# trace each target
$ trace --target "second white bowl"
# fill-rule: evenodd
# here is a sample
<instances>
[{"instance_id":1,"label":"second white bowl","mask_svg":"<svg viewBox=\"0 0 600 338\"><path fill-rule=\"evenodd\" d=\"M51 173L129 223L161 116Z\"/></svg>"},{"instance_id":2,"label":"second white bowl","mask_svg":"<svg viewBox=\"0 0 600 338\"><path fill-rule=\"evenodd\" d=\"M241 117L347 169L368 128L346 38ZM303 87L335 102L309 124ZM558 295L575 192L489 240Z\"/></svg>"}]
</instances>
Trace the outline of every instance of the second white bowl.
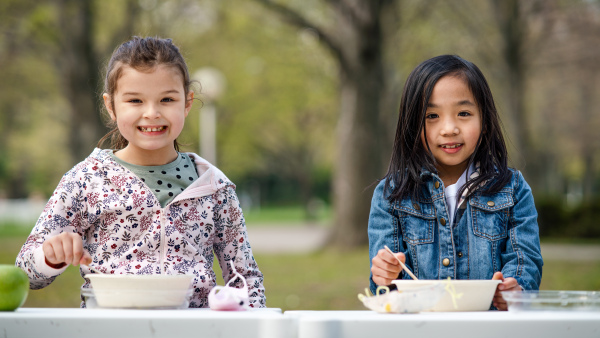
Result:
<instances>
[{"instance_id":1,"label":"second white bowl","mask_svg":"<svg viewBox=\"0 0 600 338\"><path fill-rule=\"evenodd\" d=\"M489 310L491 305L496 288L501 281L499 280L407 280L403 279L393 281L399 291L405 291L434 284L441 283L444 285L446 291L438 303L428 311L445 312L484 311Z\"/></svg>"}]
</instances>

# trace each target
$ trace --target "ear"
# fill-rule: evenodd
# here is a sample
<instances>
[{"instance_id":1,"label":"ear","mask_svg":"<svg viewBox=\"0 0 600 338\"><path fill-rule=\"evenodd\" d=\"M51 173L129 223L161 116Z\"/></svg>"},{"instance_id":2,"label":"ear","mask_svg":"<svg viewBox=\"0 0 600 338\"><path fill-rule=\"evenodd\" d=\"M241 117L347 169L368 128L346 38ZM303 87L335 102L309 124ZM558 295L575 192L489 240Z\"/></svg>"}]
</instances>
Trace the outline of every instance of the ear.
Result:
<instances>
[{"instance_id":1,"label":"ear","mask_svg":"<svg viewBox=\"0 0 600 338\"><path fill-rule=\"evenodd\" d=\"M193 104L194 92L190 91L187 96L185 104L185 117L187 117L189 112L190 111Z\"/></svg>"},{"instance_id":2,"label":"ear","mask_svg":"<svg viewBox=\"0 0 600 338\"><path fill-rule=\"evenodd\" d=\"M104 104L112 120L114 121L116 120L116 116L113 111L112 108L112 103L111 105L112 100L109 94L105 93L103 95Z\"/></svg>"}]
</instances>

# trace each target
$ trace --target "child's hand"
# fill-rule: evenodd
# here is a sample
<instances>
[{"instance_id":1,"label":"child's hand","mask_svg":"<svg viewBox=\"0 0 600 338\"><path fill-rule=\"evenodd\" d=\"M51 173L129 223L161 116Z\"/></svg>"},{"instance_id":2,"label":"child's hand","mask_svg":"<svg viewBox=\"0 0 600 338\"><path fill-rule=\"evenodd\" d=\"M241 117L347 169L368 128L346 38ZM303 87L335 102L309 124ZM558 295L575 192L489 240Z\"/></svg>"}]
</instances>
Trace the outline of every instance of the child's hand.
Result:
<instances>
[{"instance_id":1,"label":"child's hand","mask_svg":"<svg viewBox=\"0 0 600 338\"><path fill-rule=\"evenodd\" d=\"M493 305L500 310L507 311L507 303L503 298L500 292L503 291L521 291L522 289L518 284L515 278L510 277L505 279L503 276L502 272L495 272L491 280L503 280L497 287L493 300Z\"/></svg>"},{"instance_id":2,"label":"child's hand","mask_svg":"<svg viewBox=\"0 0 600 338\"><path fill-rule=\"evenodd\" d=\"M67 265L71 264L76 266L80 264L88 264L92 262L91 256L83 248L83 244L81 236L75 233L65 232L50 238L45 241L42 246L46 261L49 266L59 269Z\"/></svg>"},{"instance_id":3,"label":"child's hand","mask_svg":"<svg viewBox=\"0 0 600 338\"><path fill-rule=\"evenodd\" d=\"M392 280L398 279L400 272L403 270L398 261L392 254L385 250L383 249L378 251L377 256L372 259L372 265L371 269L373 282L378 285L386 286L392 284ZM399 252L394 254L404 263L406 259L403 253Z\"/></svg>"}]
</instances>

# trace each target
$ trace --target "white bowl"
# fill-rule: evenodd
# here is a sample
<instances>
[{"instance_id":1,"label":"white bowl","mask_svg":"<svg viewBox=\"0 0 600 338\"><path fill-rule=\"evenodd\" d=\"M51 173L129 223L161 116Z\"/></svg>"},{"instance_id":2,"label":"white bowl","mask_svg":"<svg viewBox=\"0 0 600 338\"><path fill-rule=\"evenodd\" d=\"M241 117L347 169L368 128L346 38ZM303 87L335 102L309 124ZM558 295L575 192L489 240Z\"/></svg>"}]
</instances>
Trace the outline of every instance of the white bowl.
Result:
<instances>
[{"instance_id":1,"label":"white bowl","mask_svg":"<svg viewBox=\"0 0 600 338\"><path fill-rule=\"evenodd\" d=\"M502 281L498 280L409 280L404 279L393 281L399 291L408 291L413 289L435 284L442 283L446 291L438 303L427 311L442 312L486 311L490 308L497 285Z\"/></svg>"},{"instance_id":2,"label":"white bowl","mask_svg":"<svg viewBox=\"0 0 600 338\"><path fill-rule=\"evenodd\" d=\"M82 290L82 295L86 298L93 298L99 307L116 308L180 308L187 304L192 293L190 285L193 275L133 275L87 274L84 276L90 280L93 294L89 295L89 291Z\"/></svg>"}]
</instances>

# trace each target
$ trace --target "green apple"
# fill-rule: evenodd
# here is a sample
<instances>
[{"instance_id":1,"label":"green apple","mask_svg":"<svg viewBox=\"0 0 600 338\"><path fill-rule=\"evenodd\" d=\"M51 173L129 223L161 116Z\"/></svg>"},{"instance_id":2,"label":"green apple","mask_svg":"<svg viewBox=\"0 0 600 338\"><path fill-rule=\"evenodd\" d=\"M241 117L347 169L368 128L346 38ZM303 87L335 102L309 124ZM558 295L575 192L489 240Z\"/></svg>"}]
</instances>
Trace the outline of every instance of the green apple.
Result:
<instances>
[{"instance_id":1,"label":"green apple","mask_svg":"<svg viewBox=\"0 0 600 338\"><path fill-rule=\"evenodd\" d=\"M3 264L4 265L0 265L0 311L13 311L22 305L25 301L27 297L29 289L29 279L26 273L16 266Z\"/></svg>"}]
</instances>

